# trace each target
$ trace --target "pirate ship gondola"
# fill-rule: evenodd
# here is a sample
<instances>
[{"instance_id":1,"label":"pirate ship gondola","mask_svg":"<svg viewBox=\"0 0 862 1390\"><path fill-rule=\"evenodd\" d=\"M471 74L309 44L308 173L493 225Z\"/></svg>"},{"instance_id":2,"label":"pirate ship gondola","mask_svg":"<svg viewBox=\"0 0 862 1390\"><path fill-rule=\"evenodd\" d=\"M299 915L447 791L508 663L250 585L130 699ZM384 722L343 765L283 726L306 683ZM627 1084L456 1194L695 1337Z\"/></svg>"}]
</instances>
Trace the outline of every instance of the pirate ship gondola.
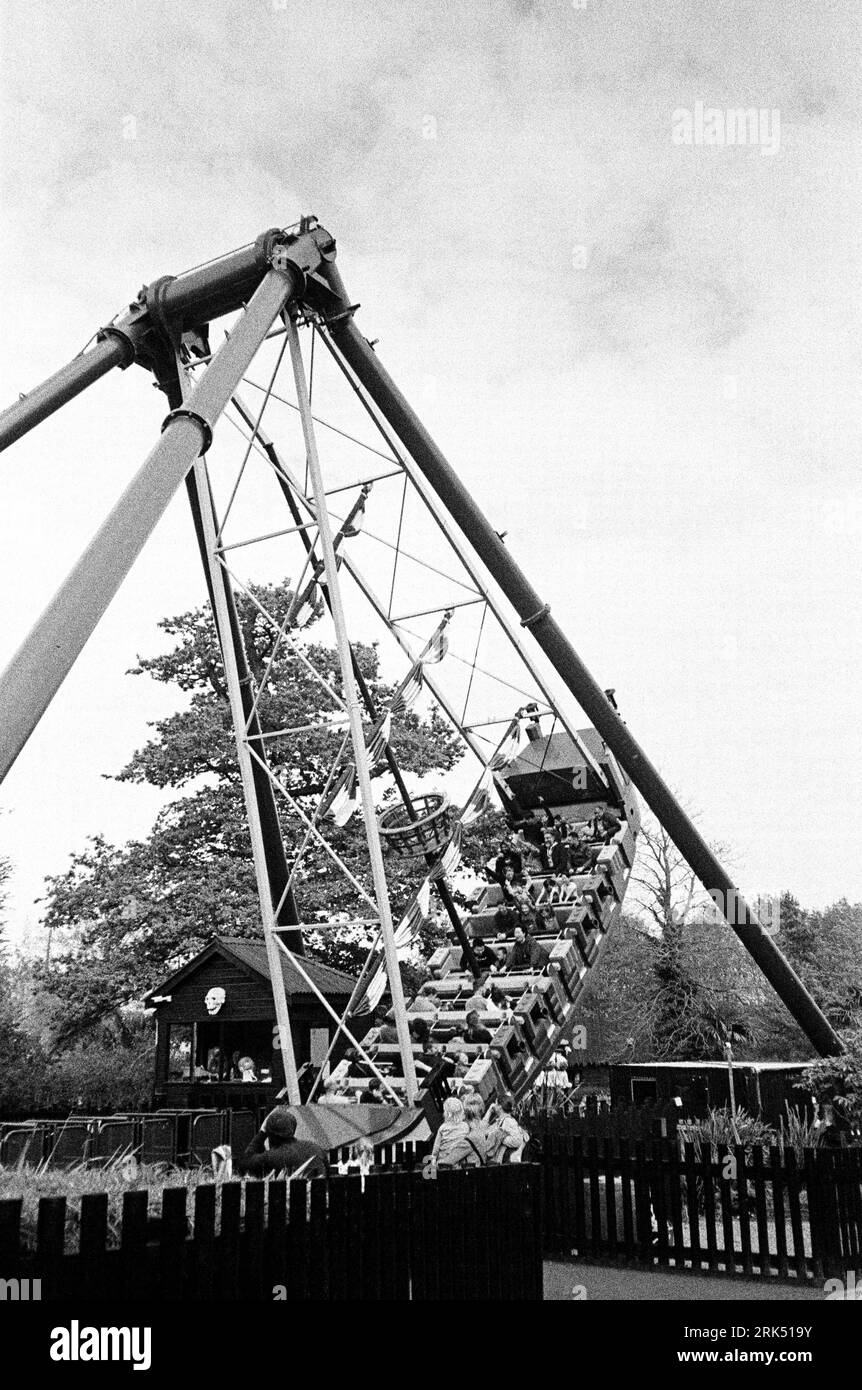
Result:
<instances>
[{"instance_id":1,"label":"pirate ship gondola","mask_svg":"<svg viewBox=\"0 0 862 1390\"><path fill-rule=\"evenodd\" d=\"M432 975L408 1016L428 1019L426 1008L430 1000L439 1008L429 1039L440 1043L451 1064L465 1052L472 1063L463 1080L487 1100L508 1095L517 1100L535 1085L553 1054L570 1039L578 1019L577 1001L619 915L634 862L640 815L634 790L593 728L579 730L578 745L565 733L534 737L497 774L511 828L558 824L581 833L587 863L580 872L560 875L547 865L530 869L528 893L536 907L549 907L542 928L531 935L543 958L537 969L501 969L492 979L507 1003L508 1022L495 1013L480 1011L479 1024L492 1033L490 1045L463 1041L468 1003L476 999L477 979L463 964L462 944L444 945L427 961ZM505 890L500 883L491 882L474 892L468 923L472 940L488 939L497 953L509 955L514 944L511 934L499 930ZM387 1069L387 1080L397 1091L404 1084L398 1073L399 1046L381 1040L382 1029L368 1032L363 1043ZM590 829L604 815L613 829L600 838L589 839ZM415 1057L422 1055L423 1043L413 1043ZM594 759L592 767L581 750L588 750ZM595 764L604 775L604 782L595 774Z\"/></svg>"}]
</instances>

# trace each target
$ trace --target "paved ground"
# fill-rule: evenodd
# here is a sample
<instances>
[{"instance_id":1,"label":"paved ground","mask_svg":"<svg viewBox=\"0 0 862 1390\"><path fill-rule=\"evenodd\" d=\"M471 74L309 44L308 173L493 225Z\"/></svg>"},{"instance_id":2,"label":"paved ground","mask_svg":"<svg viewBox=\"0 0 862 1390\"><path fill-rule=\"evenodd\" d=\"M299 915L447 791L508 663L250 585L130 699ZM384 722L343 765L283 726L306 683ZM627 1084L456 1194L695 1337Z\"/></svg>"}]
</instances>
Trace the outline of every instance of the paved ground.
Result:
<instances>
[{"instance_id":1,"label":"paved ground","mask_svg":"<svg viewBox=\"0 0 862 1390\"><path fill-rule=\"evenodd\" d=\"M573 1293L574 1289L585 1290L587 1300L624 1301L665 1301L669 1302L715 1300L738 1302L761 1301L825 1301L825 1292L818 1286L795 1286L773 1281L746 1281L678 1273L671 1270L648 1271L582 1263L545 1262L544 1295L546 1301L569 1301L576 1296L583 1298L584 1292Z\"/></svg>"}]
</instances>

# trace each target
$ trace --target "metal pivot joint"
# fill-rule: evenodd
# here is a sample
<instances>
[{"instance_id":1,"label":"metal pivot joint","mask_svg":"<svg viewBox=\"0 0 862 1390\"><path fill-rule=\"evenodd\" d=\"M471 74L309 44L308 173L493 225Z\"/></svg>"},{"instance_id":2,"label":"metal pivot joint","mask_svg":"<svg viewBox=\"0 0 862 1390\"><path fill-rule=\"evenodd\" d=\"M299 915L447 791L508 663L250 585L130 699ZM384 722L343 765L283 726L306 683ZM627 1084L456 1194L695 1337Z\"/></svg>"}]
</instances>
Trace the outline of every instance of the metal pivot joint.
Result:
<instances>
[{"instance_id":1,"label":"metal pivot joint","mask_svg":"<svg viewBox=\"0 0 862 1390\"><path fill-rule=\"evenodd\" d=\"M99 329L94 346L78 356L0 413L0 452L117 366L123 371L134 362L154 372L161 387L172 376L173 360L163 349L166 338L175 348L185 344L200 355L207 355L205 332L212 320L243 309L272 268L295 276L295 294L314 283L315 293L327 307L339 308L332 291L317 272L335 258L335 240L313 217L304 217L294 227L268 229L252 243L178 276L164 275L143 288L127 310L110 324Z\"/></svg>"},{"instance_id":2,"label":"metal pivot joint","mask_svg":"<svg viewBox=\"0 0 862 1390\"><path fill-rule=\"evenodd\" d=\"M199 414L192 410L185 407L178 407L171 411L164 419L161 428L163 434L173 421L181 417L187 417L198 425L201 431L202 441L199 455L205 455L211 446L213 438L213 429L210 423Z\"/></svg>"}]
</instances>

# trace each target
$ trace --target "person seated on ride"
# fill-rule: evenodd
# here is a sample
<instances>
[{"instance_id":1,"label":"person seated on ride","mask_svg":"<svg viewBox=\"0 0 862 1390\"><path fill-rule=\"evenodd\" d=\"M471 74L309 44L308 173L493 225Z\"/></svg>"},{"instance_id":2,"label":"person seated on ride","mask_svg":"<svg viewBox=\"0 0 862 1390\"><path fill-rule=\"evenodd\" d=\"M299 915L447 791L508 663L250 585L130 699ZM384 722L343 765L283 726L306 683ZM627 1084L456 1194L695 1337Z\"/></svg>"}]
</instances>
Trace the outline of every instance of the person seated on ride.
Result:
<instances>
[{"instance_id":1,"label":"person seated on ride","mask_svg":"<svg viewBox=\"0 0 862 1390\"><path fill-rule=\"evenodd\" d=\"M550 855L551 868L554 873L568 873L571 867L571 845L567 835L565 826L561 825L555 829Z\"/></svg>"},{"instance_id":2,"label":"person seated on ride","mask_svg":"<svg viewBox=\"0 0 862 1390\"><path fill-rule=\"evenodd\" d=\"M474 936L471 941L472 952L476 963L481 973L485 973L490 970L495 962L494 953L485 938L481 936ZM461 971L469 968L466 952L462 952L459 964Z\"/></svg>"},{"instance_id":3,"label":"person seated on ride","mask_svg":"<svg viewBox=\"0 0 862 1390\"><path fill-rule=\"evenodd\" d=\"M506 869L511 868L515 877L521 877L523 873L523 861L522 856L514 842L514 838L510 834L500 843L500 851L494 862L494 876L499 883L503 884Z\"/></svg>"},{"instance_id":4,"label":"person seated on ride","mask_svg":"<svg viewBox=\"0 0 862 1390\"><path fill-rule=\"evenodd\" d=\"M491 1042L491 1033L481 1025L479 1013L474 1009L468 1012L466 1018L466 1028L463 1036L465 1042L486 1044Z\"/></svg>"},{"instance_id":5,"label":"person seated on ride","mask_svg":"<svg viewBox=\"0 0 862 1390\"><path fill-rule=\"evenodd\" d=\"M544 902L535 908L535 931L541 935L557 935L559 927L553 906L550 902Z\"/></svg>"},{"instance_id":6,"label":"person seated on ride","mask_svg":"<svg viewBox=\"0 0 862 1390\"><path fill-rule=\"evenodd\" d=\"M442 1047L439 1043L429 1040L425 1044L421 1053L416 1056L414 1060L417 1069L422 1069L426 1075L433 1073L438 1069L443 1056Z\"/></svg>"},{"instance_id":7,"label":"person seated on ride","mask_svg":"<svg viewBox=\"0 0 862 1390\"><path fill-rule=\"evenodd\" d=\"M535 900L532 894L529 890L529 886L526 884L514 885L510 888L511 898L511 905L516 911L525 912L532 914L535 904Z\"/></svg>"},{"instance_id":8,"label":"person seated on ride","mask_svg":"<svg viewBox=\"0 0 862 1390\"><path fill-rule=\"evenodd\" d=\"M476 981L474 985L473 991L463 1004L465 1015L467 1015L472 1011L482 1012L484 1004L484 997L480 988L476 987ZM457 1004L461 1004L460 998Z\"/></svg>"},{"instance_id":9,"label":"person seated on ride","mask_svg":"<svg viewBox=\"0 0 862 1390\"><path fill-rule=\"evenodd\" d=\"M328 1164L325 1152L315 1144L295 1138L297 1119L287 1107L279 1106L268 1114L258 1134L235 1164L239 1174L260 1177L274 1173L284 1173L308 1178L328 1176Z\"/></svg>"},{"instance_id":10,"label":"person seated on ride","mask_svg":"<svg viewBox=\"0 0 862 1390\"><path fill-rule=\"evenodd\" d=\"M496 1017L502 1017L505 1010L505 997L496 985L488 981L482 990L483 1000L482 1013Z\"/></svg>"},{"instance_id":11,"label":"person seated on ride","mask_svg":"<svg viewBox=\"0 0 862 1390\"><path fill-rule=\"evenodd\" d=\"M351 1103L353 1098L351 1093L349 1093L346 1079L332 1076L326 1081L324 1094L319 1099L318 1104L333 1105Z\"/></svg>"},{"instance_id":12,"label":"person seated on ride","mask_svg":"<svg viewBox=\"0 0 862 1390\"><path fill-rule=\"evenodd\" d=\"M556 876L552 875L544 881L543 901L551 905L560 902L560 879Z\"/></svg>"},{"instance_id":13,"label":"person seated on ride","mask_svg":"<svg viewBox=\"0 0 862 1390\"><path fill-rule=\"evenodd\" d=\"M471 1066L471 1060L467 1053L461 1052L458 1056L453 1077L459 1079L465 1077Z\"/></svg>"},{"instance_id":14,"label":"person seated on ride","mask_svg":"<svg viewBox=\"0 0 862 1390\"><path fill-rule=\"evenodd\" d=\"M382 1084L379 1078L372 1076L369 1080L366 1089L360 1094L359 1101L360 1104L382 1104L386 1103L382 1090Z\"/></svg>"},{"instance_id":15,"label":"person seated on ride","mask_svg":"<svg viewBox=\"0 0 862 1390\"><path fill-rule=\"evenodd\" d=\"M409 1030L413 1041L425 1047L430 1039L430 1031L434 1021L425 1016L414 1017L409 1020Z\"/></svg>"},{"instance_id":16,"label":"person seated on ride","mask_svg":"<svg viewBox=\"0 0 862 1390\"><path fill-rule=\"evenodd\" d=\"M498 940L509 936L519 921L519 916L514 906L504 905L497 910L494 919L494 926ZM496 950L499 948L491 948Z\"/></svg>"},{"instance_id":17,"label":"person seated on ride","mask_svg":"<svg viewBox=\"0 0 862 1390\"><path fill-rule=\"evenodd\" d=\"M390 1009L385 1015L382 1024L380 1025L379 1040L382 1043L386 1043L390 1044L399 1042L395 1019L394 1010Z\"/></svg>"},{"instance_id":18,"label":"person seated on ride","mask_svg":"<svg viewBox=\"0 0 862 1390\"><path fill-rule=\"evenodd\" d=\"M443 1112L443 1121L437 1132L432 1149L431 1160L439 1167L456 1167L462 1155L460 1141L468 1134L468 1127L465 1120L462 1102L453 1096L444 1101Z\"/></svg>"},{"instance_id":19,"label":"person seated on ride","mask_svg":"<svg viewBox=\"0 0 862 1390\"><path fill-rule=\"evenodd\" d=\"M496 975L505 972L507 965L508 952L506 946L500 946L495 948L495 954L497 958L497 963L492 967L491 974ZM505 940L506 933L501 931L498 940Z\"/></svg>"},{"instance_id":20,"label":"person seated on ride","mask_svg":"<svg viewBox=\"0 0 862 1390\"><path fill-rule=\"evenodd\" d=\"M426 984L423 992L415 994L408 1006L408 1011L412 1013L421 1012L435 1014L439 1006L434 984Z\"/></svg>"},{"instance_id":21,"label":"person seated on ride","mask_svg":"<svg viewBox=\"0 0 862 1390\"><path fill-rule=\"evenodd\" d=\"M514 929L514 943L507 957L506 968L509 972L515 971L542 970L550 957L547 951L536 939L528 939L523 926L519 925Z\"/></svg>"},{"instance_id":22,"label":"person seated on ride","mask_svg":"<svg viewBox=\"0 0 862 1390\"><path fill-rule=\"evenodd\" d=\"M526 868L542 869L542 859L541 848L519 830L514 833L511 838L512 845L516 853L520 856L522 863L522 873ZM541 828L536 827L541 837Z\"/></svg>"},{"instance_id":23,"label":"person seated on ride","mask_svg":"<svg viewBox=\"0 0 862 1390\"><path fill-rule=\"evenodd\" d=\"M586 850L590 837L590 833L587 822L574 821L566 829L566 835L565 842L568 853L569 864L567 872L572 873L577 871L578 865L584 861Z\"/></svg>"},{"instance_id":24,"label":"person seated on ride","mask_svg":"<svg viewBox=\"0 0 862 1390\"><path fill-rule=\"evenodd\" d=\"M607 806L597 809L589 823L591 836L595 840L600 840L605 843L609 842L622 827L622 823L618 815Z\"/></svg>"},{"instance_id":25,"label":"person seated on ride","mask_svg":"<svg viewBox=\"0 0 862 1390\"><path fill-rule=\"evenodd\" d=\"M511 905L515 903L517 890L523 885L523 876L516 875L514 868L510 865L506 865L501 881L503 900L504 904Z\"/></svg>"},{"instance_id":26,"label":"person seated on ride","mask_svg":"<svg viewBox=\"0 0 862 1390\"><path fill-rule=\"evenodd\" d=\"M515 833L513 837L516 848L527 861L540 861L543 867L547 868L547 847L545 837L545 825L531 812L524 817L512 822L512 826ZM546 823L552 825L554 818L545 810Z\"/></svg>"},{"instance_id":27,"label":"person seated on ride","mask_svg":"<svg viewBox=\"0 0 862 1390\"><path fill-rule=\"evenodd\" d=\"M332 1070L331 1075L341 1077L351 1076L361 1078L367 1078L373 1075L373 1070L369 1063L363 1059L357 1048L351 1047L346 1050L344 1059ZM377 1048L372 1046L366 1049L368 1056L373 1059Z\"/></svg>"},{"instance_id":28,"label":"person seated on ride","mask_svg":"<svg viewBox=\"0 0 862 1390\"><path fill-rule=\"evenodd\" d=\"M528 935L548 934L556 931L556 927L549 927L545 925L546 919L537 906L535 901L531 899L528 905L523 905L519 912L520 922Z\"/></svg>"}]
</instances>

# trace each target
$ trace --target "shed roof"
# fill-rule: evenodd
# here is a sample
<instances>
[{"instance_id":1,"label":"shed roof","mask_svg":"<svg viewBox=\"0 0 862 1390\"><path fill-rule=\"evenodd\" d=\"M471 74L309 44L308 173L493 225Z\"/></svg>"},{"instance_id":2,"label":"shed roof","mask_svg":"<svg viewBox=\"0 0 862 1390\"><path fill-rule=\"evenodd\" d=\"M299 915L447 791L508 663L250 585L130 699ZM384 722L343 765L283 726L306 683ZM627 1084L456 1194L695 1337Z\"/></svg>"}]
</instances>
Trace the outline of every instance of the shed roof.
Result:
<instances>
[{"instance_id":1,"label":"shed roof","mask_svg":"<svg viewBox=\"0 0 862 1390\"><path fill-rule=\"evenodd\" d=\"M221 954L271 983L271 976L264 942L241 938L215 937L205 948L178 970L147 993L145 1001L151 1000L153 996L170 993L181 984L214 955ZM303 968L322 994L329 996L350 996L355 982L355 978L306 956L302 962ZM286 991L290 995L314 995L314 990L296 966L282 953L280 962Z\"/></svg>"}]
</instances>

